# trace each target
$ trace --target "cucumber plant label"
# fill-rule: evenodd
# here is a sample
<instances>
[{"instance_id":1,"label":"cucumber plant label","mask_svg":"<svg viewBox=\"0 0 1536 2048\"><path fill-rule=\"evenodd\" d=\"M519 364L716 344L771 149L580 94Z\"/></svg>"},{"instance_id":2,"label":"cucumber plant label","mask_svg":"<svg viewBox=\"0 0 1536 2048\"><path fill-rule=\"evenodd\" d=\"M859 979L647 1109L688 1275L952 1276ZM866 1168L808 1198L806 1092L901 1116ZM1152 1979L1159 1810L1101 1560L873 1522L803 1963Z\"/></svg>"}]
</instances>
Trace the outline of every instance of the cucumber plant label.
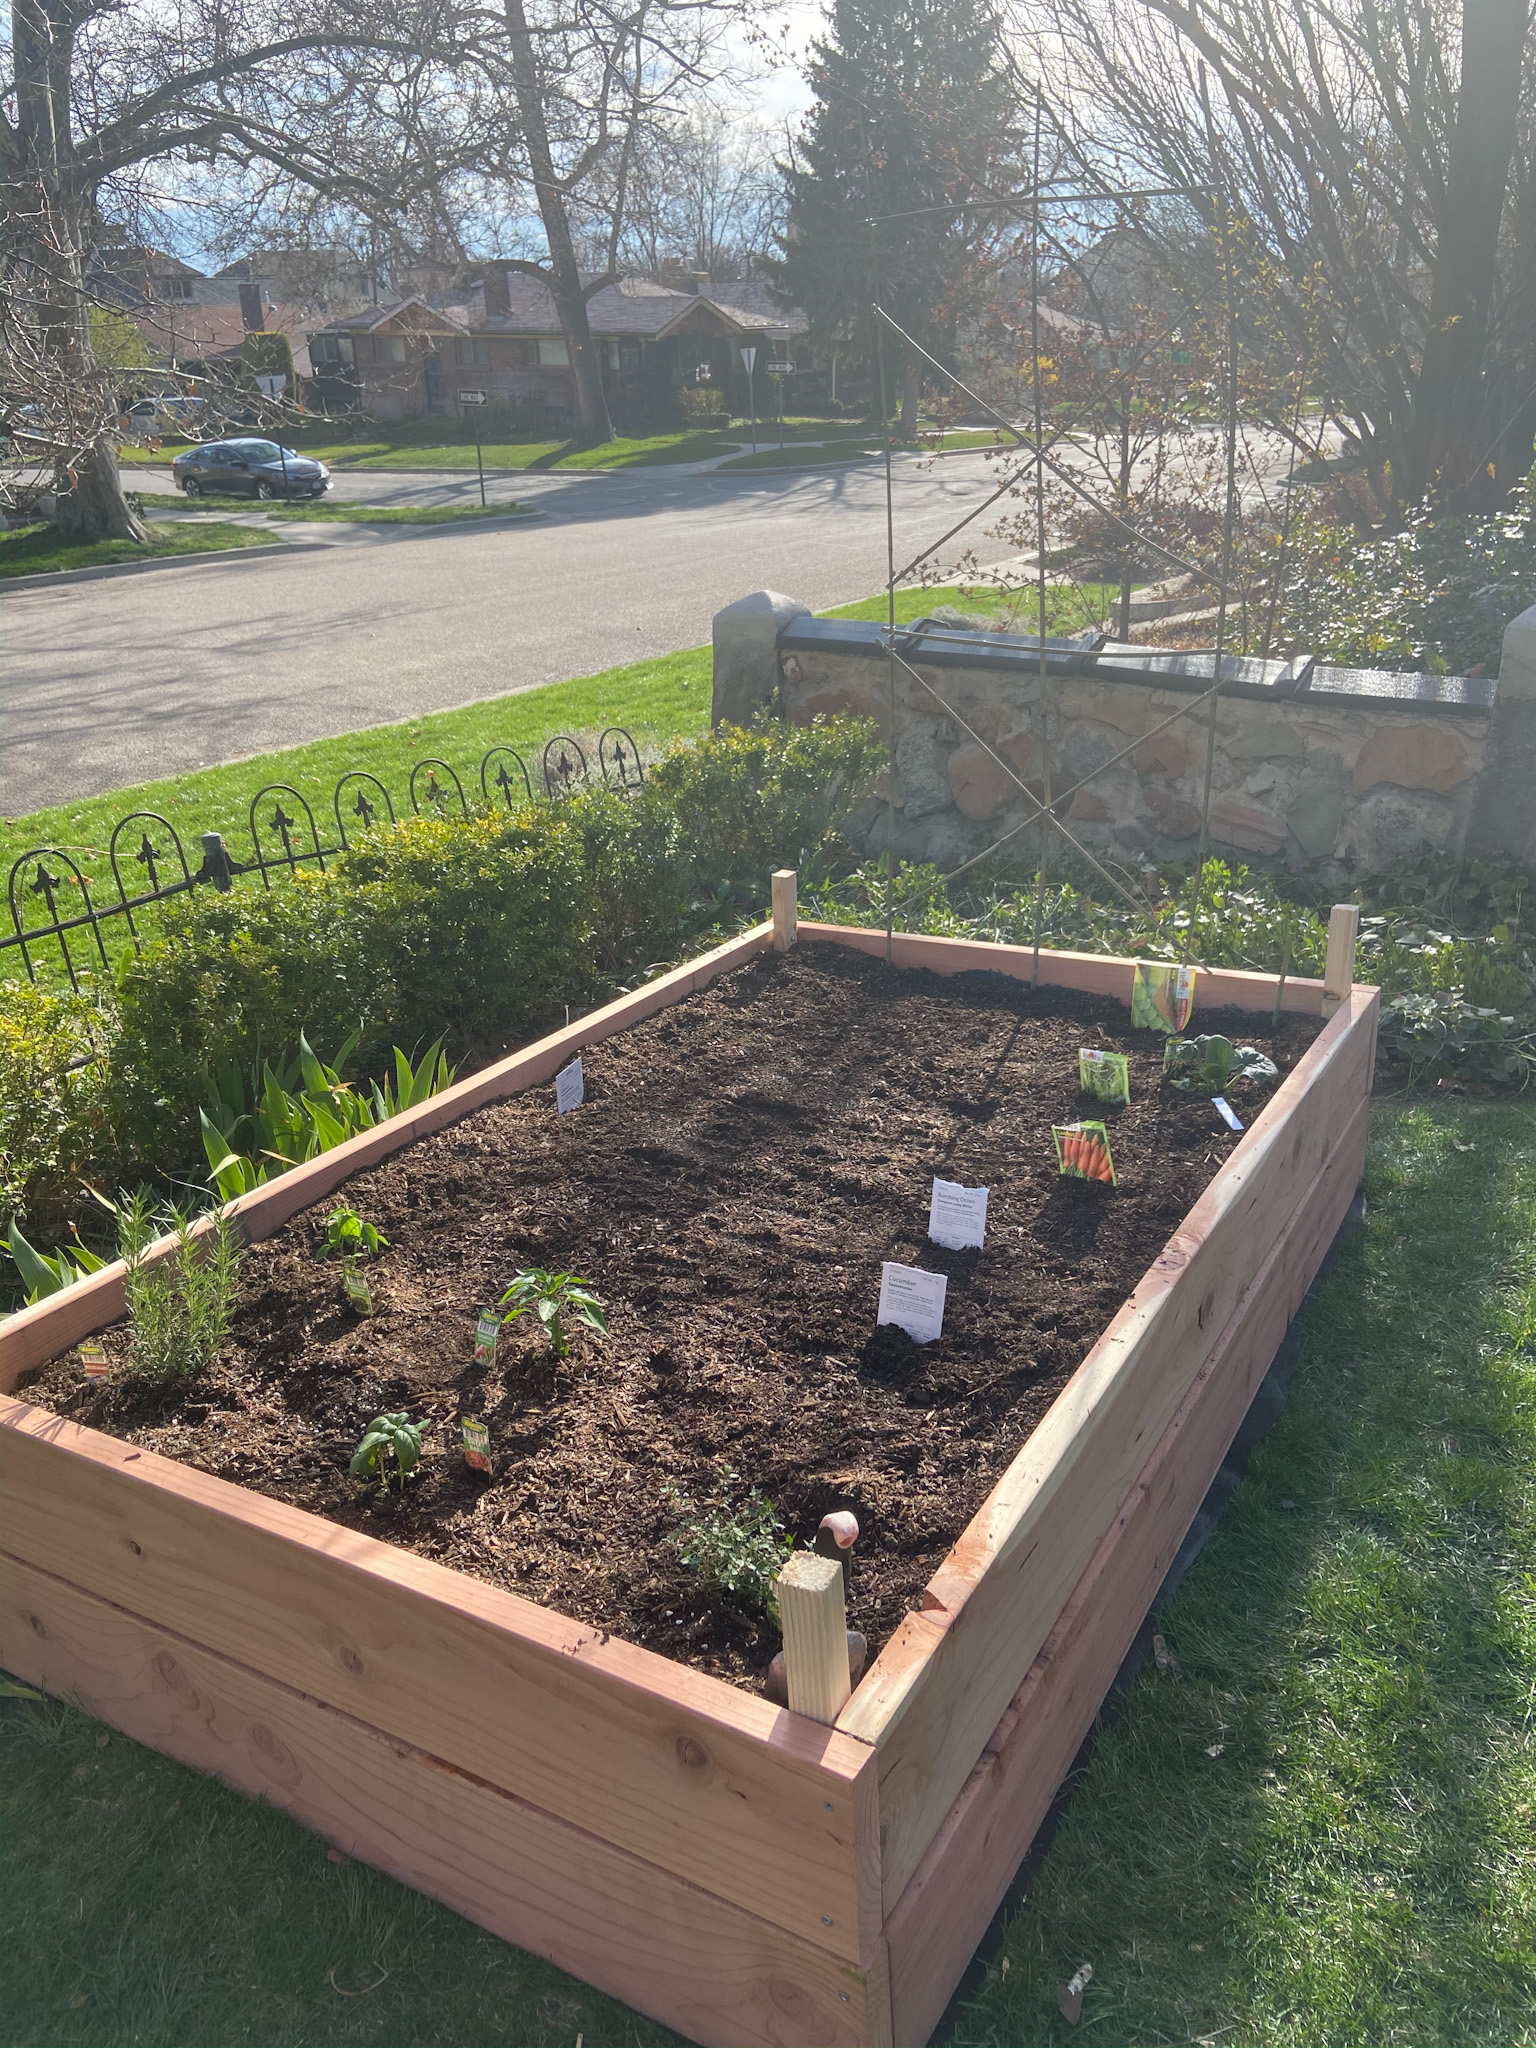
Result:
<instances>
[{"instance_id":1,"label":"cucumber plant label","mask_svg":"<svg viewBox=\"0 0 1536 2048\"><path fill-rule=\"evenodd\" d=\"M493 1309L482 1313L477 1321L473 1353L473 1363L478 1366L489 1366L494 1363L500 1320Z\"/></svg>"},{"instance_id":2,"label":"cucumber plant label","mask_svg":"<svg viewBox=\"0 0 1536 2048\"><path fill-rule=\"evenodd\" d=\"M988 1195L987 1187L973 1189L935 1177L932 1190L928 1233L930 1240L949 1249L980 1248L984 1241Z\"/></svg>"},{"instance_id":3,"label":"cucumber plant label","mask_svg":"<svg viewBox=\"0 0 1536 2048\"><path fill-rule=\"evenodd\" d=\"M1196 972L1195 967L1153 962L1138 961L1134 968L1131 1005L1133 1027L1158 1029L1166 1033L1182 1033L1191 1013Z\"/></svg>"},{"instance_id":4,"label":"cucumber plant label","mask_svg":"<svg viewBox=\"0 0 1536 2048\"><path fill-rule=\"evenodd\" d=\"M556 1105L558 1114L565 1114L581 1106L584 1100L584 1078L581 1058L579 1056L556 1075Z\"/></svg>"},{"instance_id":5,"label":"cucumber plant label","mask_svg":"<svg viewBox=\"0 0 1536 2048\"><path fill-rule=\"evenodd\" d=\"M489 1453L490 1442L489 1431L485 1423L473 1418L461 1417L460 1424L465 1462L474 1471L489 1475L492 1469Z\"/></svg>"},{"instance_id":6,"label":"cucumber plant label","mask_svg":"<svg viewBox=\"0 0 1536 2048\"><path fill-rule=\"evenodd\" d=\"M941 1336L947 1285L946 1276L892 1262L883 1262L877 1323L900 1326L916 1343L934 1342Z\"/></svg>"},{"instance_id":7,"label":"cucumber plant label","mask_svg":"<svg viewBox=\"0 0 1536 2048\"><path fill-rule=\"evenodd\" d=\"M1106 1103L1128 1105L1130 1100L1129 1091L1128 1056L1089 1048L1079 1048L1080 1091Z\"/></svg>"}]
</instances>

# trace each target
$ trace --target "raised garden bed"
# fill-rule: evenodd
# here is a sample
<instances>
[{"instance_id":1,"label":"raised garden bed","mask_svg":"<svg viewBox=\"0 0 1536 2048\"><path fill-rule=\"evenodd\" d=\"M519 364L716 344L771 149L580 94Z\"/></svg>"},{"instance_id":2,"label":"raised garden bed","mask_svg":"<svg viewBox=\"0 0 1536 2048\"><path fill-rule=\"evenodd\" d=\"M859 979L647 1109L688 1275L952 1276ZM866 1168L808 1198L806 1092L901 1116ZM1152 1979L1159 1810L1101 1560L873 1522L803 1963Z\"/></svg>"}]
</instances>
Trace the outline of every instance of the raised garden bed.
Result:
<instances>
[{"instance_id":1,"label":"raised garden bed","mask_svg":"<svg viewBox=\"0 0 1536 2048\"><path fill-rule=\"evenodd\" d=\"M802 926L807 952L774 964L767 926L244 1199L247 1304L227 1359L191 1405L150 1414L93 1390L116 1437L29 1404L5 1403L3 1661L137 1736L283 1806L332 1840L706 2043L924 2041L1025 1849L1350 1199L1363 1155L1376 994L1352 989L1315 1039L1322 985L1288 982L1276 1056L1295 1066L1241 1139L1219 1136L1208 1103L1158 1095L1155 1051L1126 1025L1130 962L1042 953L1040 982L1091 1000L885 971L882 935ZM661 1482L694 1489L719 1457L777 1498L800 1529L848 1501L866 1518L853 1610L880 1654L831 1730L755 1695L768 1644L703 1601L671 1548ZM614 1331L555 1376L517 1343L489 1381L466 1372L474 1313L531 1260L593 1271ZM399 1393L398 1406L489 1409L499 1466L489 1485L465 1475L445 1436L402 1509L380 1521L337 1473L340 1440ZM1075 1046L1097 1041L1132 1049L1134 1098L1114 1137L1122 1187L1059 1186L1042 1170L1049 1123L1076 1107ZM0 1345L5 1386L42 1368L41 1402L78 1401L79 1372L48 1363L122 1312L115 1268L7 1324ZM390 1235L374 1323L346 1323L312 1251L315 1207L349 1175L348 1197ZM872 1322L880 1258L918 1260L952 1274L945 1342L928 1352ZM929 1175L991 1185L987 1252L945 1255L924 1242ZM1027 951L898 937L895 966L1030 976ZM1201 1012L1233 1004L1262 1038L1276 990L1271 977L1213 973L1199 983ZM557 1123L547 1096L511 1100L619 1031L587 1059L588 1108ZM433 1216L435 1187L456 1206L452 1228Z\"/></svg>"}]
</instances>

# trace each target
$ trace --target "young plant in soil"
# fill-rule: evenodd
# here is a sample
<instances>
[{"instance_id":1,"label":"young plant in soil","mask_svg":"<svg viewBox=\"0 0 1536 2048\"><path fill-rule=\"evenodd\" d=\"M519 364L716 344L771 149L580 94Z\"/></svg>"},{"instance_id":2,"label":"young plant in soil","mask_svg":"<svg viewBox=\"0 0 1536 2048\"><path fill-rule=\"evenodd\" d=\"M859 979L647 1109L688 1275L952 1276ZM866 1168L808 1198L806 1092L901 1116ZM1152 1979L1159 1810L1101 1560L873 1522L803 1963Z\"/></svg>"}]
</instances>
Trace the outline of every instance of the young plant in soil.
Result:
<instances>
[{"instance_id":1,"label":"young plant in soil","mask_svg":"<svg viewBox=\"0 0 1536 2048\"><path fill-rule=\"evenodd\" d=\"M352 1207L340 1206L327 1218L325 1256L342 1258L349 1263L378 1256L389 1240L370 1222L364 1219Z\"/></svg>"},{"instance_id":2,"label":"young plant in soil","mask_svg":"<svg viewBox=\"0 0 1536 2048\"><path fill-rule=\"evenodd\" d=\"M776 1628L779 1622L775 1585L785 1560L794 1547L794 1536L785 1534L784 1525L772 1503L754 1487L735 1509L722 1505L701 1513L690 1496L671 1489L671 1497L684 1518L677 1541L682 1562L697 1573L706 1592L754 1613L765 1613ZM728 1486L736 1475L725 1474Z\"/></svg>"},{"instance_id":3,"label":"young plant in soil","mask_svg":"<svg viewBox=\"0 0 1536 2048\"><path fill-rule=\"evenodd\" d=\"M1276 1064L1253 1046L1235 1046L1227 1037L1217 1034L1185 1039L1170 1039L1165 1052L1164 1074L1174 1088L1186 1093L1222 1094L1236 1082L1250 1082L1266 1088L1279 1080Z\"/></svg>"},{"instance_id":4,"label":"young plant in soil","mask_svg":"<svg viewBox=\"0 0 1536 2048\"><path fill-rule=\"evenodd\" d=\"M376 1479L383 1493L388 1494L392 1477L403 1492L404 1480L419 1462L422 1446L422 1430L403 1412L393 1412L373 1418L350 1461L349 1469L353 1476Z\"/></svg>"},{"instance_id":5,"label":"young plant in soil","mask_svg":"<svg viewBox=\"0 0 1536 2048\"><path fill-rule=\"evenodd\" d=\"M141 1373L162 1386L192 1377L215 1359L229 1331L234 1311L240 1248L230 1220L222 1211L201 1238L191 1236L191 1215L174 1207L157 1214L146 1191L140 1188L119 1210L119 1251L126 1265L125 1289L129 1318ZM177 1240L172 1252L152 1269L144 1262L148 1247L169 1225Z\"/></svg>"},{"instance_id":6,"label":"young plant in soil","mask_svg":"<svg viewBox=\"0 0 1536 2048\"><path fill-rule=\"evenodd\" d=\"M603 1304L588 1282L575 1275L534 1268L520 1271L497 1304L507 1310L503 1321L509 1323L531 1310L537 1314L556 1358L564 1358L570 1350L563 1319L566 1314L605 1337L608 1328Z\"/></svg>"}]
</instances>

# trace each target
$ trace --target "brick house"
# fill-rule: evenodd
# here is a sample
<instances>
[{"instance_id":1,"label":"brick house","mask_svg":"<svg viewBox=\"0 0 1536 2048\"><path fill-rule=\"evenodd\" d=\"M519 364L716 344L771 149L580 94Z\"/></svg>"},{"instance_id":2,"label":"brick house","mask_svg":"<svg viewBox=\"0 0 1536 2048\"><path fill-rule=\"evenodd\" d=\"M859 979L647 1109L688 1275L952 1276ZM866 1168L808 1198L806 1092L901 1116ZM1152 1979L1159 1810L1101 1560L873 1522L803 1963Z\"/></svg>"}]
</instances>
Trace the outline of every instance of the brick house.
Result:
<instances>
[{"instance_id":1,"label":"brick house","mask_svg":"<svg viewBox=\"0 0 1536 2048\"><path fill-rule=\"evenodd\" d=\"M571 371L552 297L541 280L492 264L469 286L461 303L433 306L417 296L358 311L310 332L309 353L321 395L329 405L355 404L379 418L461 414L459 390L485 391L491 405L514 412L521 424L563 430L574 416ZM678 390L699 383L720 390L728 410L747 410L747 382L738 351L749 343L760 349L755 375L758 411L765 418L774 403L764 367L771 353L795 362L797 381L814 376L803 313L774 306L764 286L753 281L714 285L701 274L685 288L629 277L599 289L588 302L589 327L599 353L611 417L625 430L675 416ZM795 380L790 380L785 400L794 403Z\"/></svg>"}]
</instances>

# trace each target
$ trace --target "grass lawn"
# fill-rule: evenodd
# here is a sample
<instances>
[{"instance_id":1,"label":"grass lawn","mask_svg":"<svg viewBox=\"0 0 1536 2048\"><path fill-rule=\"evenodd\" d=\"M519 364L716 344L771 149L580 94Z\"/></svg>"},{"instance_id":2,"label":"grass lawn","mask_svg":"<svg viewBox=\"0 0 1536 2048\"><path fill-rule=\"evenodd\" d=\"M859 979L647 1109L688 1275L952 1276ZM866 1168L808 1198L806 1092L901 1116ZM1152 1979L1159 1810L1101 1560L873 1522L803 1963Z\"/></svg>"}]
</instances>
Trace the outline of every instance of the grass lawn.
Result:
<instances>
[{"instance_id":1,"label":"grass lawn","mask_svg":"<svg viewBox=\"0 0 1536 2048\"><path fill-rule=\"evenodd\" d=\"M302 501L276 505L252 503L249 508L267 518L288 521L334 521L370 524L439 524L502 518L525 518L538 516L530 508L513 501L499 501L485 506L412 506L390 507L343 503ZM140 492L136 495L143 510L188 509L189 502L179 494Z\"/></svg>"},{"instance_id":2,"label":"grass lawn","mask_svg":"<svg viewBox=\"0 0 1536 2048\"><path fill-rule=\"evenodd\" d=\"M1287 1408L1161 1625L1185 1670L1181 1681L1144 1674L1108 1719L1022 1904L934 2039L945 2048L1035 2048L1077 2040L1124 2048L1196 2041L1204 2047L1529 2048L1536 2034L1536 1184L1536 1105L1443 1103L1376 1110L1368 1173L1371 1215L1305 1320L1303 1360ZM5 2038L11 2048L235 2048L430 2048L520 2047L661 2048L670 2034L365 1869L338 1862L300 1829L55 1704L9 1697L0 1713ZM1095 1969L1077 2028L1058 2017L1053 1987L1086 1959Z\"/></svg>"},{"instance_id":3,"label":"grass lawn","mask_svg":"<svg viewBox=\"0 0 1536 2048\"><path fill-rule=\"evenodd\" d=\"M236 523L214 522L174 526L149 522L156 541L148 548L127 540L76 541L62 537L45 523L0 532L0 580L28 575L272 544L278 537Z\"/></svg>"}]
</instances>

